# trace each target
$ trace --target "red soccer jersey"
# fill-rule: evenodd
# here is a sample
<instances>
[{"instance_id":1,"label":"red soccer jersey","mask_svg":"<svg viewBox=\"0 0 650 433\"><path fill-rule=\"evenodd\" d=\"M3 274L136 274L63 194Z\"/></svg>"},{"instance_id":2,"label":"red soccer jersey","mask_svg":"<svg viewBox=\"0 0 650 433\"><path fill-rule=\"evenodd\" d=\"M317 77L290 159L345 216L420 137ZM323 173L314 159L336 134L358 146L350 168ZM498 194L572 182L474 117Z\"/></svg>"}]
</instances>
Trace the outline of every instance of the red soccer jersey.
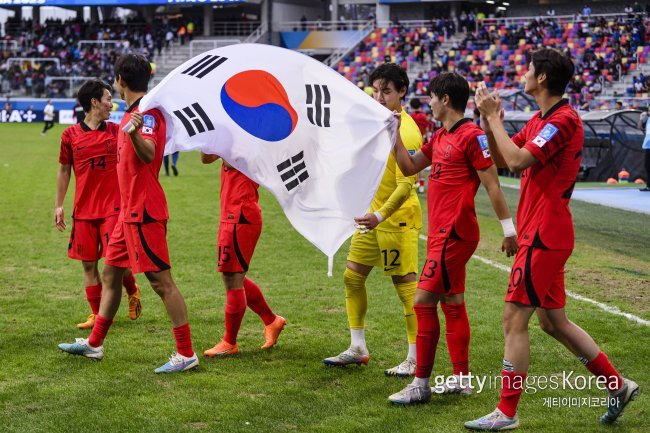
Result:
<instances>
[{"instance_id":1,"label":"red soccer jersey","mask_svg":"<svg viewBox=\"0 0 650 433\"><path fill-rule=\"evenodd\" d=\"M569 203L580 166L584 137L583 126L580 115L563 99L548 111L543 117L539 111L512 140L515 144L528 150L540 161L521 172L521 186L519 206L517 214L518 240L520 244L551 249L574 249L574 232Z\"/></svg>"},{"instance_id":2,"label":"red soccer jersey","mask_svg":"<svg viewBox=\"0 0 650 433\"><path fill-rule=\"evenodd\" d=\"M414 112L411 116L412 118L415 122L420 130L421 133L424 134L428 125L428 122L425 114L421 112Z\"/></svg>"},{"instance_id":3,"label":"red soccer jersey","mask_svg":"<svg viewBox=\"0 0 650 433\"><path fill-rule=\"evenodd\" d=\"M138 108L139 99L126 111L122 119L118 136L118 157L117 170L122 208L123 222L142 222L151 219L160 221L168 219L168 211L164 191L158 180L158 176L162 162L166 139L166 127L165 120L161 112L155 109L143 113L143 125L139 131L143 139L152 140L155 144L155 155L153 161L147 164L140 160L135 151L130 136L121 130L130 120L132 112Z\"/></svg>"},{"instance_id":4,"label":"red soccer jersey","mask_svg":"<svg viewBox=\"0 0 650 433\"><path fill-rule=\"evenodd\" d=\"M256 183L234 168L228 168L224 162L221 171L221 191L220 195L221 209L221 222L236 223L262 224L262 217L261 208L259 204L258 184Z\"/></svg>"},{"instance_id":5,"label":"red soccer jersey","mask_svg":"<svg viewBox=\"0 0 650 433\"><path fill-rule=\"evenodd\" d=\"M118 124L103 121L97 130L91 129L83 122L65 129L62 135L60 148L59 163L72 166L75 176L75 195L72 215L74 219L82 220L101 219L120 213L120 197L116 170L117 158L117 146Z\"/></svg>"},{"instance_id":6,"label":"red soccer jersey","mask_svg":"<svg viewBox=\"0 0 650 433\"><path fill-rule=\"evenodd\" d=\"M428 236L442 238L453 237L468 241L479 241L479 229L475 211L474 197L481 182L476 171L490 167L493 163L488 149L487 138L483 130L469 119L465 118L456 123L449 131L440 128L421 150L432 162L427 194L428 206Z\"/></svg>"}]
</instances>

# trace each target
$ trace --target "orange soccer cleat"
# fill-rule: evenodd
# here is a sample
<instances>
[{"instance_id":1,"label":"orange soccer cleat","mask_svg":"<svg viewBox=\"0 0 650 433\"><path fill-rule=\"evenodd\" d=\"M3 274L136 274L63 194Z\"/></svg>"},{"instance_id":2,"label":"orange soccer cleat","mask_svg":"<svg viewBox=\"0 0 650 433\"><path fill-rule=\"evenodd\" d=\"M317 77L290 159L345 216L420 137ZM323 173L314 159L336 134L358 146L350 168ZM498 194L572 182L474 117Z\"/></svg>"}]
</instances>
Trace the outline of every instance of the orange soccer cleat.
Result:
<instances>
[{"instance_id":1,"label":"orange soccer cleat","mask_svg":"<svg viewBox=\"0 0 650 433\"><path fill-rule=\"evenodd\" d=\"M131 320L137 320L140 316L142 311L142 307L140 299L140 291L138 286L136 284L136 292L132 295L128 296L128 315Z\"/></svg>"},{"instance_id":2,"label":"orange soccer cleat","mask_svg":"<svg viewBox=\"0 0 650 433\"><path fill-rule=\"evenodd\" d=\"M97 317L93 314L90 314L85 322L81 323L80 323L76 325L78 329L92 329L95 323L95 318Z\"/></svg>"},{"instance_id":3,"label":"orange soccer cleat","mask_svg":"<svg viewBox=\"0 0 650 433\"><path fill-rule=\"evenodd\" d=\"M212 348L204 351L204 356L209 357L223 357L233 355L238 352L238 346L235 344L231 344L224 340L222 340Z\"/></svg>"},{"instance_id":4,"label":"orange soccer cleat","mask_svg":"<svg viewBox=\"0 0 650 433\"><path fill-rule=\"evenodd\" d=\"M264 331L265 343L261 347L262 350L267 349L273 347L276 343L279 336L286 324L286 319L278 315L277 314L275 320L270 324L265 327Z\"/></svg>"}]
</instances>

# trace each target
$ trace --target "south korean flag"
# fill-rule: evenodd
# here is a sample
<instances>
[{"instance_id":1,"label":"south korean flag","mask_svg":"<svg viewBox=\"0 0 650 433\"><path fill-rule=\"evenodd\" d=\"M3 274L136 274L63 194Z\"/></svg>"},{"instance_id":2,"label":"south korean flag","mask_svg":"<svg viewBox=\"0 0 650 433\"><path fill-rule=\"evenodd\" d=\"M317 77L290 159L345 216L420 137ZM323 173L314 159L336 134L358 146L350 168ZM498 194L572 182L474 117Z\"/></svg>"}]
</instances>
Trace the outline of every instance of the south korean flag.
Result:
<instances>
[{"instance_id":1,"label":"south korean flag","mask_svg":"<svg viewBox=\"0 0 650 433\"><path fill-rule=\"evenodd\" d=\"M200 150L209 154L217 154L247 176L269 190L278 200L292 225L331 259L340 246L355 230L353 218L366 213L377 189L393 144L397 125L392 113L346 79L326 65L298 52L267 45L242 44L223 47L203 53L178 67L141 100L140 107L142 111L159 108L166 119L167 133L166 154L182 151Z\"/></svg>"}]
</instances>

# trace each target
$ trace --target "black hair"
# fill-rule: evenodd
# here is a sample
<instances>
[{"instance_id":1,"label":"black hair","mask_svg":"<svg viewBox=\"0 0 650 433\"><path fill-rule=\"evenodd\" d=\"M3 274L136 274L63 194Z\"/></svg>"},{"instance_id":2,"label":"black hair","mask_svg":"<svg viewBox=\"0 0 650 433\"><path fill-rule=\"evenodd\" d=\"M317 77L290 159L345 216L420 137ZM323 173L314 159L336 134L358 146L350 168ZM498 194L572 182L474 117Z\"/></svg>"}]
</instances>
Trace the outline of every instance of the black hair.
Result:
<instances>
[{"instance_id":1,"label":"black hair","mask_svg":"<svg viewBox=\"0 0 650 433\"><path fill-rule=\"evenodd\" d=\"M112 93L112 87L108 84L98 79L94 79L84 83L79 89L77 95L78 100L84 111L88 113L92 106L91 100L94 99L101 100L104 94L104 90L107 90Z\"/></svg>"},{"instance_id":2,"label":"black hair","mask_svg":"<svg viewBox=\"0 0 650 433\"><path fill-rule=\"evenodd\" d=\"M412 109L417 110L421 108L422 106L422 105L421 101L417 98L414 98L410 100L409 104Z\"/></svg>"},{"instance_id":3,"label":"black hair","mask_svg":"<svg viewBox=\"0 0 650 433\"><path fill-rule=\"evenodd\" d=\"M470 93L469 85L466 79L460 75L454 72L445 72L439 74L430 81L428 89L430 93L435 95L440 99L447 95L449 96L451 103L451 107L455 110L464 113L466 108Z\"/></svg>"},{"instance_id":4,"label":"black hair","mask_svg":"<svg viewBox=\"0 0 650 433\"><path fill-rule=\"evenodd\" d=\"M535 70L535 78L544 73L546 76L546 86L550 94L554 96L562 96L565 92L567 86L574 75L574 64L572 60L557 49L549 48L542 48L532 53L531 61Z\"/></svg>"},{"instance_id":5,"label":"black hair","mask_svg":"<svg viewBox=\"0 0 650 433\"><path fill-rule=\"evenodd\" d=\"M372 71L369 78L369 82L371 86L376 80L381 80L385 82L392 82L396 90L400 92L404 89L408 90L409 84L409 79L405 70L395 63L384 63Z\"/></svg>"},{"instance_id":6,"label":"black hair","mask_svg":"<svg viewBox=\"0 0 650 433\"><path fill-rule=\"evenodd\" d=\"M122 78L129 89L135 92L146 92L148 88L148 83L151 77L151 65L142 55L130 54L124 54L117 59L114 65L115 78Z\"/></svg>"}]
</instances>

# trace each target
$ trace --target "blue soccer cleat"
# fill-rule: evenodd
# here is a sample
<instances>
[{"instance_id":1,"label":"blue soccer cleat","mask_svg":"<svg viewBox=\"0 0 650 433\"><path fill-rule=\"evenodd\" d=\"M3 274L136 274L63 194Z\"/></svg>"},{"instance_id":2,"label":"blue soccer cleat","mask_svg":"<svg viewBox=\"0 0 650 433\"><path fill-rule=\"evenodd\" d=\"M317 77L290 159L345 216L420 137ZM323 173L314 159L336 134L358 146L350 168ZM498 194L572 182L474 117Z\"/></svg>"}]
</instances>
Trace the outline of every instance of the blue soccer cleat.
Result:
<instances>
[{"instance_id":1,"label":"blue soccer cleat","mask_svg":"<svg viewBox=\"0 0 650 433\"><path fill-rule=\"evenodd\" d=\"M177 353L173 353L168 362L155 370L155 373L168 373L181 372L192 369L197 368L199 363L197 355L194 353L192 357L186 357Z\"/></svg>"},{"instance_id":2,"label":"blue soccer cleat","mask_svg":"<svg viewBox=\"0 0 650 433\"><path fill-rule=\"evenodd\" d=\"M104 349L102 345L96 348L93 347L88 344L88 339L80 338L76 338L74 343L62 343L58 345L59 349L69 354L83 356L93 360L100 361L104 356Z\"/></svg>"}]
</instances>

